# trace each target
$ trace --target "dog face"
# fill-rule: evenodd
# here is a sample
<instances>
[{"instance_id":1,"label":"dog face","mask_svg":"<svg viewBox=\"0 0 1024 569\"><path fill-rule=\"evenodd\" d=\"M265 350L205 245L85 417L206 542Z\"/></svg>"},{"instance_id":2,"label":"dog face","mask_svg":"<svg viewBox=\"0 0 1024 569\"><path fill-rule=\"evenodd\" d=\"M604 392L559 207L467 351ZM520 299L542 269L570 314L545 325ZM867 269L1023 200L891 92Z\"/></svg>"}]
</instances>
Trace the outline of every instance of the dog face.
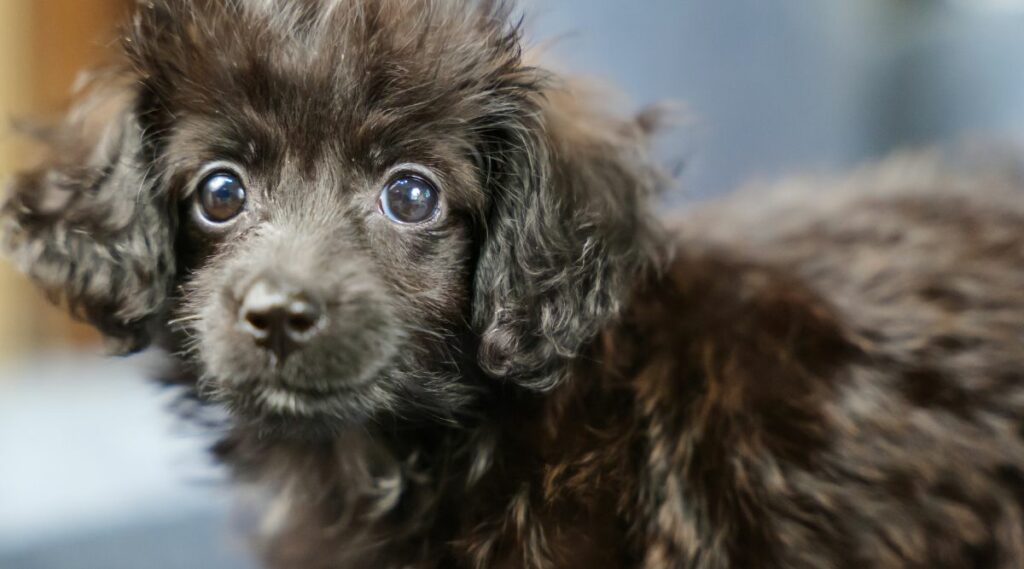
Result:
<instances>
[{"instance_id":1,"label":"dog face","mask_svg":"<svg viewBox=\"0 0 1024 569\"><path fill-rule=\"evenodd\" d=\"M495 44L504 40L485 27L495 13L468 16L446 13L424 23L408 6L378 7L376 32L350 12L354 6L339 3L247 4L230 19L215 9L204 16L203 45L189 46L198 54L219 54L208 66L189 66L188 76L170 75L155 89L166 106L176 110L162 156L173 169L171 190L180 206L182 244L195 250L178 315L199 361L205 388L247 411L362 418L381 409L413 406L448 415L472 387L458 378L469 313L474 232L488 199L476 157L496 102L511 95L527 106L527 75L512 79L524 85L451 87L466 79L515 73L516 55ZM227 44L219 38L239 31L263 36L274 48ZM414 29L420 23L434 31Z\"/></svg>"},{"instance_id":2,"label":"dog face","mask_svg":"<svg viewBox=\"0 0 1024 569\"><path fill-rule=\"evenodd\" d=\"M471 407L478 394L501 380L529 389L548 389L559 383L564 366L615 312L632 276L651 259L656 240L643 203L660 180L644 151L648 121L622 121L597 111L521 60L518 30L507 23L509 11L502 3L434 0L163 0L141 4L124 40L128 64L95 80L50 142L55 152L49 162L17 179L3 214L7 249L36 282L128 352L158 338L195 370L199 389L248 418L310 418L326 424L344 424L392 414L455 418Z\"/></svg>"},{"instance_id":3,"label":"dog face","mask_svg":"<svg viewBox=\"0 0 1024 569\"><path fill-rule=\"evenodd\" d=\"M289 156L289 147L271 139L266 142L278 150L233 156L227 162L223 151L185 153L182 165L192 156L217 156L188 166L181 218L187 244L199 249L192 277L187 280L179 317L203 370L203 381L215 394L251 410L339 416L349 419L406 401L443 414L451 409L469 386L455 379L469 314L473 216L482 202L480 186L455 137L446 143L440 126L423 121L416 148L393 141L358 156L335 141L309 150L314 156ZM206 140L226 140L216 132L217 120L202 120L183 147L194 148ZM321 116L329 131L342 132L350 128L374 130L374 125L348 125L349 117Z\"/></svg>"}]
</instances>

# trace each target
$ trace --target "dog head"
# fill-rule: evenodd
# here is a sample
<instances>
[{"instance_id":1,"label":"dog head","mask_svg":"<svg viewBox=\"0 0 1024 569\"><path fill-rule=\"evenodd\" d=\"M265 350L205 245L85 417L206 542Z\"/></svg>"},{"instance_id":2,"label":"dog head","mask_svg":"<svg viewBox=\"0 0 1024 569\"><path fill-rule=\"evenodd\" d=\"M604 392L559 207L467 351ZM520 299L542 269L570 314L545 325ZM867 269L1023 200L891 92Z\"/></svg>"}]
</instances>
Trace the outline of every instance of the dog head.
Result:
<instances>
[{"instance_id":1,"label":"dog head","mask_svg":"<svg viewBox=\"0 0 1024 569\"><path fill-rule=\"evenodd\" d=\"M594 108L558 78L522 62L519 31L504 3L466 0L154 0L141 2L123 40L127 63L94 79L50 140L51 159L16 179L3 213L6 247L16 261L44 290L103 332L122 351L135 351L161 338L197 371L199 388L246 417L307 417L348 422L392 414L459 415L481 390L500 381L533 390L547 390L561 382L566 362L614 315L635 274L651 259L656 242L645 204L660 178L646 155L646 121L621 120Z\"/></svg>"}]
</instances>

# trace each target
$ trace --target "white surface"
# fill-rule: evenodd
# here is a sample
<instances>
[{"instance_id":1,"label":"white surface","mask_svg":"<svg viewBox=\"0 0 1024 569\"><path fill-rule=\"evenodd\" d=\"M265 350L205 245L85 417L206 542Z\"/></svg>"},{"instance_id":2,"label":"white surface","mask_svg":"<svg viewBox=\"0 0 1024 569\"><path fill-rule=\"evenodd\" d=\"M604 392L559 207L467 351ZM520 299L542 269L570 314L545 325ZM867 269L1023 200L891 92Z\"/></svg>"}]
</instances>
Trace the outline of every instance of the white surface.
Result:
<instances>
[{"instance_id":1,"label":"white surface","mask_svg":"<svg viewBox=\"0 0 1024 569\"><path fill-rule=\"evenodd\" d=\"M145 358L105 359L95 356L59 354L0 367L0 551L22 549L42 543L128 525L223 509L228 499L221 471L213 466L205 451L210 441L167 409L174 394L146 379Z\"/></svg>"}]
</instances>

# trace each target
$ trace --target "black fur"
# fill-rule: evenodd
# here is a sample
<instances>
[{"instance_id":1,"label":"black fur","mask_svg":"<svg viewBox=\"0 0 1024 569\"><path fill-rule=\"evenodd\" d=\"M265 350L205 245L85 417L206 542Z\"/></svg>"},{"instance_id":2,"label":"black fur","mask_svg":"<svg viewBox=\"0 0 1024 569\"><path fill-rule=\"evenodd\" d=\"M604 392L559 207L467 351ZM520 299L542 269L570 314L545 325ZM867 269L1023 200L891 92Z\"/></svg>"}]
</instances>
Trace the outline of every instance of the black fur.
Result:
<instances>
[{"instance_id":1,"label":"black fur","mask_svg":"<svg viewBox=\"0 0 1024 569\"><path fill-rule=\"evenodd\" d=\"M178 383L231 412L231 427L216 451L268 507L258 544L269 565L282 568L729 567L1018 567L1024 564L1022 390L1024 367L1024 211L1017 177L939 168L934 157L900 158L842 181L788 183L773 192L742 196L684 217L672 231L650 208L664 181L646 149L654 114L625 119L603 109L584 87L524 61L513 11L503 2L452 0L153 0L141 2L124 35L124 60L97 76L50 138L51 158L15 179L1 217L8 254L45 292L100 329L120 353L155 345L174 355ZM267 283L320 309L315 332L287 357L255 342L241 315L255 283ZM403 170L434 182L442 198L438 215L418 225L398 225L382 215L377 196ZM225 224L203 217L196 190L212 168L232 168L247 188L245 209Z\"/></svg>"}]
</instances>

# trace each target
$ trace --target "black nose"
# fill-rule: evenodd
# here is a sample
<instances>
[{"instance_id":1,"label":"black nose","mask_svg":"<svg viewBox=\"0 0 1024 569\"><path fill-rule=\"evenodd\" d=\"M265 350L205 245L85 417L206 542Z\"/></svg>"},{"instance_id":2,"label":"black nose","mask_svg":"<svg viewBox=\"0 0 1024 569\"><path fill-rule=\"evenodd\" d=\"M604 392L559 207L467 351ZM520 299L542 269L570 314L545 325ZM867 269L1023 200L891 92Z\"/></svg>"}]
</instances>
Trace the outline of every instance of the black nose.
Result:
<instances>
[{"instance_id":1,"label":"black nose","mask_svg":"<svg viewBox=\"0 0 1024 569\"><path fill-rule=\"evenodd\" d=\"M319 305L303 292L273 284L266 280L258 280L249 288L242 301L238 315L240 328L254 339L257 344L275 353L281 361L291 353L316 337L325 323L325 317Z\"/></svg>"}]
</instances>

